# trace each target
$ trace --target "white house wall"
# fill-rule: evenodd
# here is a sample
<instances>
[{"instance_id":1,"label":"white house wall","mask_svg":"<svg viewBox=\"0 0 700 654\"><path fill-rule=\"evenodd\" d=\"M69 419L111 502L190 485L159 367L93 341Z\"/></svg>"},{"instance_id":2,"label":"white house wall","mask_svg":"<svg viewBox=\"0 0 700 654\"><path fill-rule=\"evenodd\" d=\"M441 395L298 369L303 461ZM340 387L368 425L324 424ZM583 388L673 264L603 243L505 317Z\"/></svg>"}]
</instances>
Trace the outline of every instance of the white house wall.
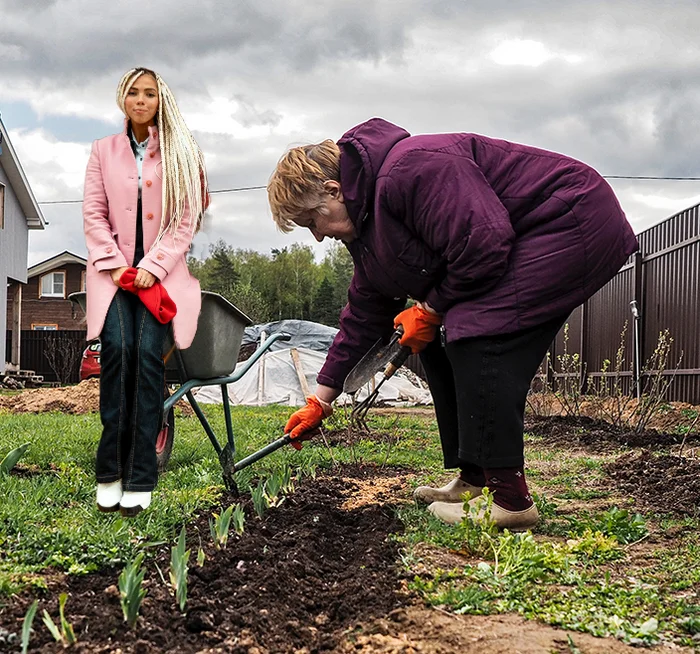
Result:
<instances>
[{"instance_id":1,"label":"white house wall","mask_svg":"<svg viewBox=\"0 0 700 654\"><path fill-rule=\"evenodd\" d=\"M0 372L4 371L6 358L5 347L7 324L6 308L7 304L7 286L9 279L27 282L28 230L27 221L1 164L0 165L0 181L5 187L4 229L0 229Z\"/></svg>"}]
</instances>

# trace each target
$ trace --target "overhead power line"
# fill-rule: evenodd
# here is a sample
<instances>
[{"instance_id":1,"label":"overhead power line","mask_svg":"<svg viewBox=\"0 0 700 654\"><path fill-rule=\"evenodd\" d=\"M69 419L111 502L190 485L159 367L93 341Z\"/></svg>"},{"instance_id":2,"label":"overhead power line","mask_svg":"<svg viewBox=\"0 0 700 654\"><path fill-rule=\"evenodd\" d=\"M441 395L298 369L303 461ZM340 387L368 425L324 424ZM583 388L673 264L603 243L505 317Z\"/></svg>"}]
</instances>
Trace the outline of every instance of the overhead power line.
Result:
<instances>
[{"instance_id":1,"label":"overhead power line","mask_svg":"<svg viewBox=\"0 0 700 654\"><path fill-rule=\"evenodd\" d=\"M602 177L606 179L631 180L647 180L670 181L700 181L700 177L643 176L611 175L603 175ZM218 194L262 190L266 189L266 185L228 188L213 190L208 191L211 194ZM74 200L59 200L38 202L38 204L43 205L70 204L78 204L84 201L76 199Z\"/></svg>"}]
</instances>

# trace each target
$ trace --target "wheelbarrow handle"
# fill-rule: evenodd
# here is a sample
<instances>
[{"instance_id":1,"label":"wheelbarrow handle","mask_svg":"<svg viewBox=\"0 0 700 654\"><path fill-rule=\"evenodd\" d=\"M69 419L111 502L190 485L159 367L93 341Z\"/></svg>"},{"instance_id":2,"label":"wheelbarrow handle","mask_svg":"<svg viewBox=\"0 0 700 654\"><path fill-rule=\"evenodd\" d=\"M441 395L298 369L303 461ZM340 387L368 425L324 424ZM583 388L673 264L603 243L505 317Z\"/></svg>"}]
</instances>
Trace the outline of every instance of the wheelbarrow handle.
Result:
<instances>
[{"instance_id":1,"label":"wheelbarrow handle","mask_svg":"<svg viewBox=\"0 0 700 654\"><path fill-rule=\"evenodd\" d=\"M270 443L254 453L238 461L234 465L234 473L252 464L271 453L290 443L292 438L287 434L282 437Z\"/></svg>"}]
</instances>

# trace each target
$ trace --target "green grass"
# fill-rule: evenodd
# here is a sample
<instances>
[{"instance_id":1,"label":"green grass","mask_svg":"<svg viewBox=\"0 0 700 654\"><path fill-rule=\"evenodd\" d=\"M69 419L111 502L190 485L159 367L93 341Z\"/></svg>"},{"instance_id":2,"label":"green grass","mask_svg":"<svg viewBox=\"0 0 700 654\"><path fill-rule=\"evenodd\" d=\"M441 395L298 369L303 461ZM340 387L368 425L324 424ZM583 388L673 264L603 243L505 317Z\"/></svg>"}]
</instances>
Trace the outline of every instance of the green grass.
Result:
<instances>
[{"instance_id":1,"label":"green grass","mask_svg":"<svg viewBox=\"0 0 700 654\"><path fill-rule=\"evenodd\" d=\"M53 413L35 415L0 413L0 456L27 441L31 446L19 463L29 474L0 478L0 551L0 593L11 593L28 584L41 583L40 573L50 567L73 574L82 574L107 566L123 565L140 551L172 540L183 523L217 506L223 487L220 464L214 450L196 417L177 416L175 445L168 472L162 475L153 500L157 510L146 511L135 519L125 520L117 514L106 515L98 512L94 504L94 455L101 431L99 416L92 414L75 416ZM415 441L436 441L435 429L418 420L408 419L399 424L390 416L377 418L374 426L386 436L382 441L363 440L348 448L337 448L331 453L319 439L299 452L291 448L284 448L236 474L239 487L245 493L253 481L285 465L304 471L339 463L366 461L418 469L440 470L440 455L435 447L427 458L423 450L412 447ZM234 407L231 414L239 459L281 436L285 422L292 410L288 407ZM222 407L208 406L203 409L221 443L225 438L225 423ZM328 427L345 427L344 418L341 411Z\"/></svg>"},{"instance_id":2,"label":"green grass","mask_svg":"<svg viewBox=\"0 0 700 654\"><path fill-rule=\"evenodd\" d=\"M421 570L410 585L428 602L459 613L516 613L569 629L617 637L630 643L649 644L665 639L689 646L700 629L700 520L637 514L628 497L617 495L602 466L616 455L593 456L550 447L538 437L527 440L528 475L542 519L533 538L502 534L486 537L442 524L423 508L407 503L396 509L406 528L401 536L401 560L410 576ZM175 445L169 471L161 477L152 509L131 520L99 513L94 507L94 453L101 429L97 415L0 414L0 456L23 443L32 443L21 463L31 474L0 478L0 602L28 587L43 588L52 569L78 575L109 566L121 567L141 551L148 556L162 543L172 543L182 525L201 514L208 515L219 505L223 485L219 460L196 418L177 416ZM427 415L372 415L373 438L360 439L351 446L326 448L319 437L300 451L285 447L237 474L239 488L246 493L263 478L287 465L301 475L335 464L372 462L417 473L411 484L442 481L450 476L443 469L436 423ZM232 408L238 459L281 436L290 407ZM203 408L215 432L223 437L226 428L221 406ZM435 569L430 555L452 552L453 569ZM347 412L341 408L325 426L343 430L347 425ZM477 556L468 550L480 541L484 550ZM493 552L500 551L497 564Z\"/></svg>"}]
</instances>

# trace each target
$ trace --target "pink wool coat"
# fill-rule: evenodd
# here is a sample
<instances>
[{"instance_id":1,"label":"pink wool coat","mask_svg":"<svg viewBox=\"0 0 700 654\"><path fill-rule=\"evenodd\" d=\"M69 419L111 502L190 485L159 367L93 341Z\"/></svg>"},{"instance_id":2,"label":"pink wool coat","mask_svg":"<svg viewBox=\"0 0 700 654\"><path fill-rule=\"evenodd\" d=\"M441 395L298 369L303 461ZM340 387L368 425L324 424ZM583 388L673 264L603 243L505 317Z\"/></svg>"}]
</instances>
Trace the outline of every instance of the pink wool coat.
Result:
<instances>
[{"instance_id":1,"label":"pink wool coat","mask_svg":"<svg viewBox=\"0 0 700 654\"><path fill-rule=\"evenodd\" d=\"M132 265L135 251L138 192L138 171L125 123L124 132L94 141L87 168L84 190L83 215L88 257L86 278L87 302L87 339L91 340L100 336L108 310L117 289L110 276L111 269ZM156 244L162 210L162 161L157 128L151 126L147 150L142 169L142 213L144 256L138 266L157 276L177 306L177 314L173 320L174 337L179 348L184 349L190 346L196 332L201 305L200 283L187 271L186 256L191 245L192 227L191 217L187 211L176 234L168 233Z\"/></svg>"}]
</instances>

